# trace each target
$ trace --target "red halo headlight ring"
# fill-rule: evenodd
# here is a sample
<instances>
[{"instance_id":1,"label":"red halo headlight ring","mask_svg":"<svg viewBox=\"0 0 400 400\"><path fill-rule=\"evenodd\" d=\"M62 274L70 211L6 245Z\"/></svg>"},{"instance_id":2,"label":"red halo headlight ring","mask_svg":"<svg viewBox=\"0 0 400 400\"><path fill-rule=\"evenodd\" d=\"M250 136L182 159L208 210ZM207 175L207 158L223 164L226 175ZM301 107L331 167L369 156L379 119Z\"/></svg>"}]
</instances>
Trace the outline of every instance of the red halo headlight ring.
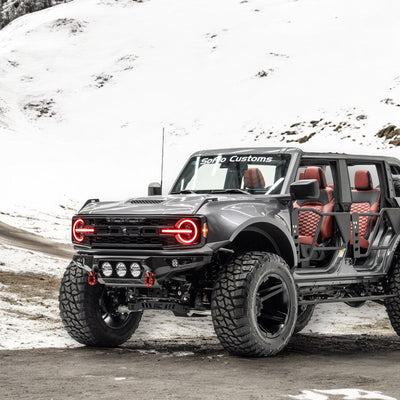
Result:
<instances>
[{"instance_id":1,"label":"red halo headlight ring","mask_svg":"<svg viewBox=\"0 0 400 400\"><path fill-rule=\"evenodd\" d=\"M72 231L73 240L78 243L82 243L83 242L85 238L85 234L90 234L95 232L93 231L95 231L93 227L85 227L85 223L83 219L82 218L78 218L73 222Z\"/></svg>"},{"instance_id":2,"label":"red halo headlight ring","mask_svg":"<svg viewBox=\"0 0 400 400\"><path fill-rule=\"evenodd\" d=\"M198 239L199 235L199 229L197 225L193 220L189 219L183 219L185 220L181 220L176 224L176 228L179 230L185 231L187 232L177 233L175 236L177 240L179 243L187 245L192 244Z\"/></svg>"},{"instance_id":3,"label":"red halo headlight ring","mask_svg":"<svg viewBox=\"0 0 400 400\"><path fill-rule=\"evenodd\" d=\"M174 228L161 228L160 231L161 234L171 234L175 235L176 240L180 243L186 245L194 244L199 238L200 231L197 223L191 219L186 218L180 220L176 223Z\"/></svg>"}]
</instances>

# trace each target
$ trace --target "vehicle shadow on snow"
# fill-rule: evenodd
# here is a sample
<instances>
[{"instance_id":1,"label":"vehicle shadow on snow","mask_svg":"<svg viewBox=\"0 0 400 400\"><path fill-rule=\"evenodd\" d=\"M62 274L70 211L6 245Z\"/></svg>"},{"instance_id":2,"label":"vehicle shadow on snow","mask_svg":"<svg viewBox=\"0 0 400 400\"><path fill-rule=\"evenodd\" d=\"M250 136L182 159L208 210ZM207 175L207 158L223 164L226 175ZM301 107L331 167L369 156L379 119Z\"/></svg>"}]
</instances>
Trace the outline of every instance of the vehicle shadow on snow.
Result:
<instances>
[{"instance_id":1,"label":"vehicle shadow on snow","mask_svg":"<svg viewBox=\"0 0 400 400\"><path fill-rule=\"evenodd\" d=\"M305 355L354 354L373 353L375 354L386 352L400 351L400 338L394 335L381 336L367 335L339 335L333 336L313 334L299 334L292 337L288 345L277 357L284 357L296 354ZM230 355L223 348L216 338L198 338L196 340L191 339L185 342L181 339L173 340L143 341L130 341L117 349L117 351L125 350L146 354L155 354L164 353L180 355Z\"/></svg>"},{"instance_id":2,"label":"vehicle shadow on snow","mask_svg":"<svg viewBox=\"0 0 400 400\"><path fill-rule=\"evenodd\" d=\"M380 336L376 335L338 335L334 336L311 334L298 334L293 337L284 352L285 353L316 354L322 355L337 354L381 353L379 352L400 351L400 338L395 335Z\"/></svg>"}]
</instances>

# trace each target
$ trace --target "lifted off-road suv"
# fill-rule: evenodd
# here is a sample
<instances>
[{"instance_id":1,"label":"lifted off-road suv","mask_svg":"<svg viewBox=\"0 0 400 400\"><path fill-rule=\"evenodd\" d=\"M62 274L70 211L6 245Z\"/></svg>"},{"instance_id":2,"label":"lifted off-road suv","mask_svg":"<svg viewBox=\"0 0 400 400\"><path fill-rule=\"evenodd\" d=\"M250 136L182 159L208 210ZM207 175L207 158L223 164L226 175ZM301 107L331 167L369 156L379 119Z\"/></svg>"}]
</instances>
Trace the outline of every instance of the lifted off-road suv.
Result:
<instances>
[{"instance_id":1,"label":"lifted off-road suv","mask_svg":"<svg viewBox=\"0 0 400 400\"><path fill-rule=\"evenodd\" d=\"M60 291L60 312L65 328L76 341L89 346L117 346L128 340L137 328L144 310L170 310L177 316L200 316L211 312L216 334L224 347L231 353L249 356L272 356L284 348L293 334L303 329L310 320L316 303L342 302L357 308L369 300L385 305L394 330L400 335L400 193L396 193L400 162L394 158L309 153L293 148L251 148L201 151L191 157L176 181L168 196L157 195L120 202L102 202L90 199L72 220L72 238L76 253L63 278ZM159 191L153 186L149 188L149 194Z\"/></svg>"}]
</instances>

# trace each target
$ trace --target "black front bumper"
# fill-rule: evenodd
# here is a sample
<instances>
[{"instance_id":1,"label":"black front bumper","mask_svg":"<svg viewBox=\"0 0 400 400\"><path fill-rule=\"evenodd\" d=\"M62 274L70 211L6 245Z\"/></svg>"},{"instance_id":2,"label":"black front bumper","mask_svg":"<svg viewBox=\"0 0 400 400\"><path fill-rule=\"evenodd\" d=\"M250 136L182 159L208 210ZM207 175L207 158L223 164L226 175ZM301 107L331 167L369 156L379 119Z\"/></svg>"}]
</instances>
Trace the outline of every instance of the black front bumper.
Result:
<instances>
[{"instance_id":1,"label":"black front bumper","mask_svg":"<svg viewBox=\"0 0 400 400\"><path fill-rule=\"evenodd\" d=\"M155 281L152 287L157 288L167 279L194 269L201 268L211 263L212 259L212 254L183 254L181 252L177 254L149 255L137 254L133 255L99 254L94 255L86 254L78 254L73 256L73 262L79 267L89 272L95 272L97 276L99 283L110 286L129 287L146 287L145 278L146 273L154 273ZM132 277L129 266L134 262L140 264L142 270L141 275L137 278ZM127 273L125 277L120 277L116 274L115 267L118 262L123 262L127 268ZM113 274L109 277L103 276L101 267L104 262L109 262L113 268Z\"/></svg>"}]
</instances>

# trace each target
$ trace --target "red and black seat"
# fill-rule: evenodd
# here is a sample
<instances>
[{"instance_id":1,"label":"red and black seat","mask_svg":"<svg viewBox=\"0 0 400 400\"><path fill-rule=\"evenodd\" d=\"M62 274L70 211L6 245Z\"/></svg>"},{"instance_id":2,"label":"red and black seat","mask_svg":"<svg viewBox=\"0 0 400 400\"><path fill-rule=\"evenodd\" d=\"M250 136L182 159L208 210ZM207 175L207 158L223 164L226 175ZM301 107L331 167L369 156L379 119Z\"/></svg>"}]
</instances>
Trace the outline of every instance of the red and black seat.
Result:
<instances>
[{"instance_id":1,"label":"red and black seat","mask_svg":"<svg viewBox=\"0 0 400 400\"><path fill-rule=\"evenodd\" d=\"M304 172L304 179L315 179L319 182L320 190L320 194L318 198L311 200L301 201L297 201L294 203L294 207L299 208L299 240L301 244L311 245L317 232L318 225L321 217L319 214L311 211L302 211L301 208L312 208L320 212L333 212L334 208L334 202L333 189L327 186L324 171L319 167L308 167ZM333 216L324 216L323 219L317 243L322 243L331 238L333 233Z\"/></svg>"},{"instance_id":2,"label":"red and black seat","mask_svg":"<svg viewBox=\"0 0 400 400\"><path fill-rule=\"evenodd\" d=\"M373 189L371 174L368 170L357 170L354 179L354 184L355 188L352 192L352 203L350 213L379 213L380 193L380 189ZM366 249L369 247L369 243L368 239L377 219L377 216L359 216L359 239L360 247ZM352 237L351 238L351 244L353 244Z\"/></svg>"},{"instance_id":3,"label":"red and black seat","mask_svg":"<svg viewBox=\"0 0 400 400\"><path fill-rule=\"evenodd\" d=\"M245 171L244 172L244 186L249 189L264 189L265 187L265 181L260 169L256 168L250 168Z\"/></svg>"}]
</instances>

